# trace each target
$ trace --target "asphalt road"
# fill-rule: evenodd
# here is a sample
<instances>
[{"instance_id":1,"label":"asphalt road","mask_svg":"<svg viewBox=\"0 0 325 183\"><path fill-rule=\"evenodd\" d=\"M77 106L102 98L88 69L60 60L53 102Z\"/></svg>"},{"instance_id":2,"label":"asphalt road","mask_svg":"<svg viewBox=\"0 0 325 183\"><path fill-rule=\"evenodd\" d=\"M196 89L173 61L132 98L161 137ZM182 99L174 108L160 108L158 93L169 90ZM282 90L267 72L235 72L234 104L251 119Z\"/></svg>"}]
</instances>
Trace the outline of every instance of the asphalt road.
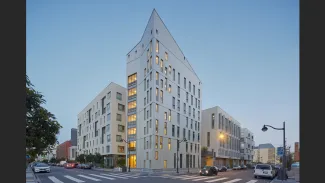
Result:
<instances>
[{"instance_id":1,"label":"asphalt road","mask_svg":"<svg viewBox=\"0 0 325 183\"><path fill-rule=\"evenodd\" d=\"M253 170L242 170L225 172L221 172L216 176L202 176L191 174L193 175L170 175L166 174L151 176L145 175L141 175L138 173L133 173L107 172L94 170L72 169L65 169L61 167L51 167L51 173L37 173L36 176L40 179L41 183L84 183L103 182L130 183L128 182L137 183L153 183L151 182L160 183L177 183L182 182L187 183L191 182L202 183L261 183L268 183L272 181L269 179L255 179L253 175Z\"/></svg>"}]
</instances>

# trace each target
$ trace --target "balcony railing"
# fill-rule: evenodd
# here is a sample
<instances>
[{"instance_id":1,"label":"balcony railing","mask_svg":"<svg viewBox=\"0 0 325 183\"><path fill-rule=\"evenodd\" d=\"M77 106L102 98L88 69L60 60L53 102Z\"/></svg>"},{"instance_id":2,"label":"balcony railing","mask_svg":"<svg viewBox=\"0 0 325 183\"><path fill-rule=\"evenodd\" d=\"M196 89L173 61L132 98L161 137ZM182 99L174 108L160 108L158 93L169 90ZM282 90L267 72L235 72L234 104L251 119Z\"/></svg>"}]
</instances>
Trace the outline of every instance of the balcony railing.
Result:
<instances>
[{"instance_id":1,"label":"balcony railing","mask_svg":"<svg viewBox=\"0 0 325 183\"><path fill-rule=\"evenodd\" d=\"M128 113L132 113L136 112L137 108L136 107L134 108L128 109Z\"/></svg>"},{"instance_id":2,"label":"balcony railing","mask_svg":"<svg viewBox=\"0 0 325 183\"><path fill-rule=\"evenodd\" d=\"M129 151L136 151L136 147L129 147L129 149L128 147Z\"/></svg>"},{"instance_id":3,"label":"balcony railing","mask_svg":"<svg viewBox=\"0 0 325 183\"><path fill-rule=\"evenodd\" d=\"M136 121L132 121L127 123L128 124L128 128L132 128L136 126Z\"/></svg>"},{"instance_id":4,"label":"balcony railing","mask_svg":"<svg viewBox=\"0 0 325 183\"><path fill-rule=\"evenodd\" d=\"M131 96L128 96L128 100L132 100L137 98L137 94L135 94Z\"/></svg>"},{"instance_id":5,"label":"balcony railing","mask_svg":"<svg viewBox=\"0 0 325 183\"><path fill-rule=\"evenodd\" d=\"M212 151L202 150L201 151L201 156L213 156L213 155Z\"/></svg>"},{"instance_id":6,"label":"balcony railing","mask_svg":"<svg viewBox=\"0 0 325 183\"><path fill-rule=\"evenodd\" d=\"M131 88L136 87L137 83L137 81L133 81L135 82L132 82L128 84L128 88Z\"/></svg>"}]
</instances>

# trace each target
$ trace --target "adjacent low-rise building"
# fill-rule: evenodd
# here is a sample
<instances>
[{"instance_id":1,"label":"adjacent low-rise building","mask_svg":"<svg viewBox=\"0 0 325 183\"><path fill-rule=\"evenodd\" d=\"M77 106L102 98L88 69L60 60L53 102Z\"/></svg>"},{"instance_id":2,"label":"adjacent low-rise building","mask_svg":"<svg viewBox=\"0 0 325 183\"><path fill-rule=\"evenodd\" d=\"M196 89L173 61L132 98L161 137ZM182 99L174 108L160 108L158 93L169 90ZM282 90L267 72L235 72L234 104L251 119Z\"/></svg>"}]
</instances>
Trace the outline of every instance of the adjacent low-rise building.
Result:
<instances>
[{"instance_id":1,"label":"adjacent low-rise building","mask_svg":"<svg viewBox=\"0 0 325 183\"><path fill-rule=\"evenodd\" d=\"M126 119L125 107L126 101L126 88L123 87L115 83L112 82L94 98L78 115L77 144L77 155L84 154L93 154L98 153L104 156L105 162L107 167L115 166L117 158L125 158L126 150L126 143L122 140L126 138L126 129L125 131Z\"/></svg>"},{"instance_id":2,"label":"adjacent low-rise building","mask_svg":"<svg viewBox=\"0 0 325 183\"><path fill-rule=\"evenodd\" d=\"M240 149L241 157L241 164L245 164L244 165L251 163L253 161L254 151L255 142L254 141L254 136L252 132L249 129L245 128L241 128L241 136L240 141L241 145Z\"/></svg>"},{"instance_id":3,"label":"adjacent low-rise building","mask_svg":"<svg viewBox=\"0 0 325 183\"><path fill-rule=\"evenodd\" d=\"M202 166L206 165L213 166L211 165L221 166L225 166L232 167L240 164L240 144L241 126L239 122L221 108L217 106L202 111L202 135L201 144L202 150L201 154L202 158Z\"/></svg>"},{"instance_id":4,"label":"adjacent low-rise building","mask_svg":"<svg viewBox=\"0 0 325 183\"><path fill-rule=\"evenodd\" d=\"M262 163L275 164L276 162L275 152L275 148L272 144L268 143L264 144L261 144L258 146L254 148L254 151L255 155L253 159L254 162L258 163Z\"/></svg>"},{"instance_id":5,"label":"adjacent low-rise building","mask_svg":"<svg viewBox=\"0 0 325 183\"><path fill-rule=\"evenodd\" d=\"M56 158L59 159L63 159L68 160L69 158L69 149L71 146L71 140L67 140L69 141L66 141L57 146L56 151Z\"/></svg>"}]
</instances>

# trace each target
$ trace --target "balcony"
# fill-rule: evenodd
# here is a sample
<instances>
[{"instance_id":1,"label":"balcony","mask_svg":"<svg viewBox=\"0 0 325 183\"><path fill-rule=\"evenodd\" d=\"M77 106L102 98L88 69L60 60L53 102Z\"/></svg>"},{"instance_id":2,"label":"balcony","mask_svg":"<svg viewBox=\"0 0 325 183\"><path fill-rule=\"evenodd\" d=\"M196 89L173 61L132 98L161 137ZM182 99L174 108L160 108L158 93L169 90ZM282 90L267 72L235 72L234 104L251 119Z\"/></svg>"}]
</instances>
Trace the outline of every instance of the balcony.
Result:
<instances>
[{"instance_id":1,"label":"balcony","mask_svg":"<svg viewBox=\"0 0 325 183\"><path fill-rule=\"evenodd\" d=\"M212 151L205 150L201 150L201 156L211 156L212 158L213 154Z\"/></svg>"},{"instance_id":2,"label":"balcony","mask_svg":"<svg viewBox=\"0 0 325 183\"><path fill-rule=\"evenodd\" d=\"M136 127L136 121L132 121L127 123L128 124L128 128L132 128Z\"/></svg>"},{"instance_id":3,"label":"balcony","mask_svg":"<svg viewBox=\"0 0 325 183\"><path fill-rule=\"evenodd\" d=\"M133 88L137 86L137 81L133 81L135 82L128 83L128 89Z\"/></svg>"},{"instance_id":4,"label":"balcony","mask_svg":"<svg viewBox=\"0 0 325 183\"><path fill-rule=\"evenodd\" d=\"M132 113L136 113L137 108L135 107L136 108L132 108L128 109L128 114Z\"/></svg>"},{"instance_id":5,"label":"balcony","mask_svg":"<svg viewBox=\"0 0 325 183\"><path fill-rule=\"evenodd\" d=\"M132 141L136 139L136 134L132 134L128 135L128 141Z\"/></svg>"},{"instance_id":6,"label":"balcony","mask_svg":"<svg viewBox=\"0 0 325 183\"><path fill-rule=\"evenodd\" d=\"M137 98L137 94L130 96L128 96L128 101L129 103L132 99L133 100Z\"/></svg>"},{"instance_id":7,"label":"balcony","mask_svg":"<svg viewBox=\"0 0 325 183\"><path fill-rule=\"evenodd\" d=\"M128 150L131 151L136 151L136 147L129 147Z\"/></svg>"}]
</instances>

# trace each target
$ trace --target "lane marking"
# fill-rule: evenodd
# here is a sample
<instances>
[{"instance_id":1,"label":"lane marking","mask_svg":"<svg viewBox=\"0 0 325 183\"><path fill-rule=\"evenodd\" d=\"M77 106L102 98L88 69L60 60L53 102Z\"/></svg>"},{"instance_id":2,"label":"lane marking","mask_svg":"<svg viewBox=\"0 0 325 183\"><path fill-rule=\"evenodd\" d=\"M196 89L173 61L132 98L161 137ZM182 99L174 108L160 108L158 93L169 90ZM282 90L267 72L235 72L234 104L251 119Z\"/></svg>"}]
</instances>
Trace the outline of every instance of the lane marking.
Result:
<instances>
[{"instance_id":1,"label":"lane marking","mask_svg":"<svg viewBox=\"0 0 325 183\"><path fill-rule=\"evenodd\" d=\"M208 183L215 182L227 179L227 177L223 177L225 178L213 179L215 180L204 181Z\"/></svg>"},{"instance_id":2,"label":"lane marking","mask_svg":"<svg viewBox=\"0 0 325 183\"><path fill-rule=\"evenodd\" d=\"M108 175L112 175L120 177L131 178L138 178L138 176L136 175L132 175L122 174L118 174L108 173Z\"/></svg>"},{"instance_id":3,"label":"lane marking","mask_svg":"<svg viewBox=\"0 0 325 183\"><path fill-rule=\"evenodd\" d=\"M79 183L86 182L81 180L68 175L63 176L69 179L78 183Z\"/></svg>"},{"instance_id":4,"label":"lane marking","mask_svg":"<svg viewBox=\"0 0 325 183\"><path fill-rule=\"evenodd\" d=\"M102 180L90 177L83 175L78 175L78 176L88 179L95 181L100 181Z\"/></svg>"},{"instance_id":5,"label":"lane marking","mask_svg":"<svg viewBox=\"0 0 325 183\"><path fill-rule=\"evenodd\" d=\"M88 174L90 175L102 178L111 180L115 180L115 178L107 177L108 176L103 176L92 174Z\"/></svg>"},{"instance_id":6,"label":"lane marking","mask_svg":"<svg viewBox=\"0 0 325 183\"><path fill-rule=\"evenodd\" d=\"M237 182L243 179L234 179L226 182L223 183L232 183Z\"/></svg>"},{"instance_id":7,"label":"lane marking","mask_svg":"<svg viewBox=\"0 0 325 183\"><path fill-rule=\"evenodd\" d=\"M65 183L61 181L60 180L53 176L48 176L48 177L52 182L57 183Z\"/></svg>"},{"instance_id":8,"label":"lane marking","mask_svg":"<svg viewBox=\"0 0 325 183\"><path fill-rule=\"evenodd\" d=\"M214 177L203 177L205 178L201 178L192 180L193 181L197 181L209 179L216 178Z\"/></svg>"},{"instance_id":9,"label":"lane marking","mask_svg":"<svg viewBox=\"0 0 325 183\"><path fill-rule=\"evenodd\" d=\"M245 183L255 183L259 180L251 180L247 182Z\"/></svg>"},{"instance_id":10,"label":"lane marking","mask_svg":"<svg viewBox=\"0 0 325 183\"><path fill-rule=\"evenodd\" d=\"M190 177L184 177L186 178L182 177L181 179L183 180L192 179L202 178L202 176L192 176Z\"/></svg>"}]
</instances>

